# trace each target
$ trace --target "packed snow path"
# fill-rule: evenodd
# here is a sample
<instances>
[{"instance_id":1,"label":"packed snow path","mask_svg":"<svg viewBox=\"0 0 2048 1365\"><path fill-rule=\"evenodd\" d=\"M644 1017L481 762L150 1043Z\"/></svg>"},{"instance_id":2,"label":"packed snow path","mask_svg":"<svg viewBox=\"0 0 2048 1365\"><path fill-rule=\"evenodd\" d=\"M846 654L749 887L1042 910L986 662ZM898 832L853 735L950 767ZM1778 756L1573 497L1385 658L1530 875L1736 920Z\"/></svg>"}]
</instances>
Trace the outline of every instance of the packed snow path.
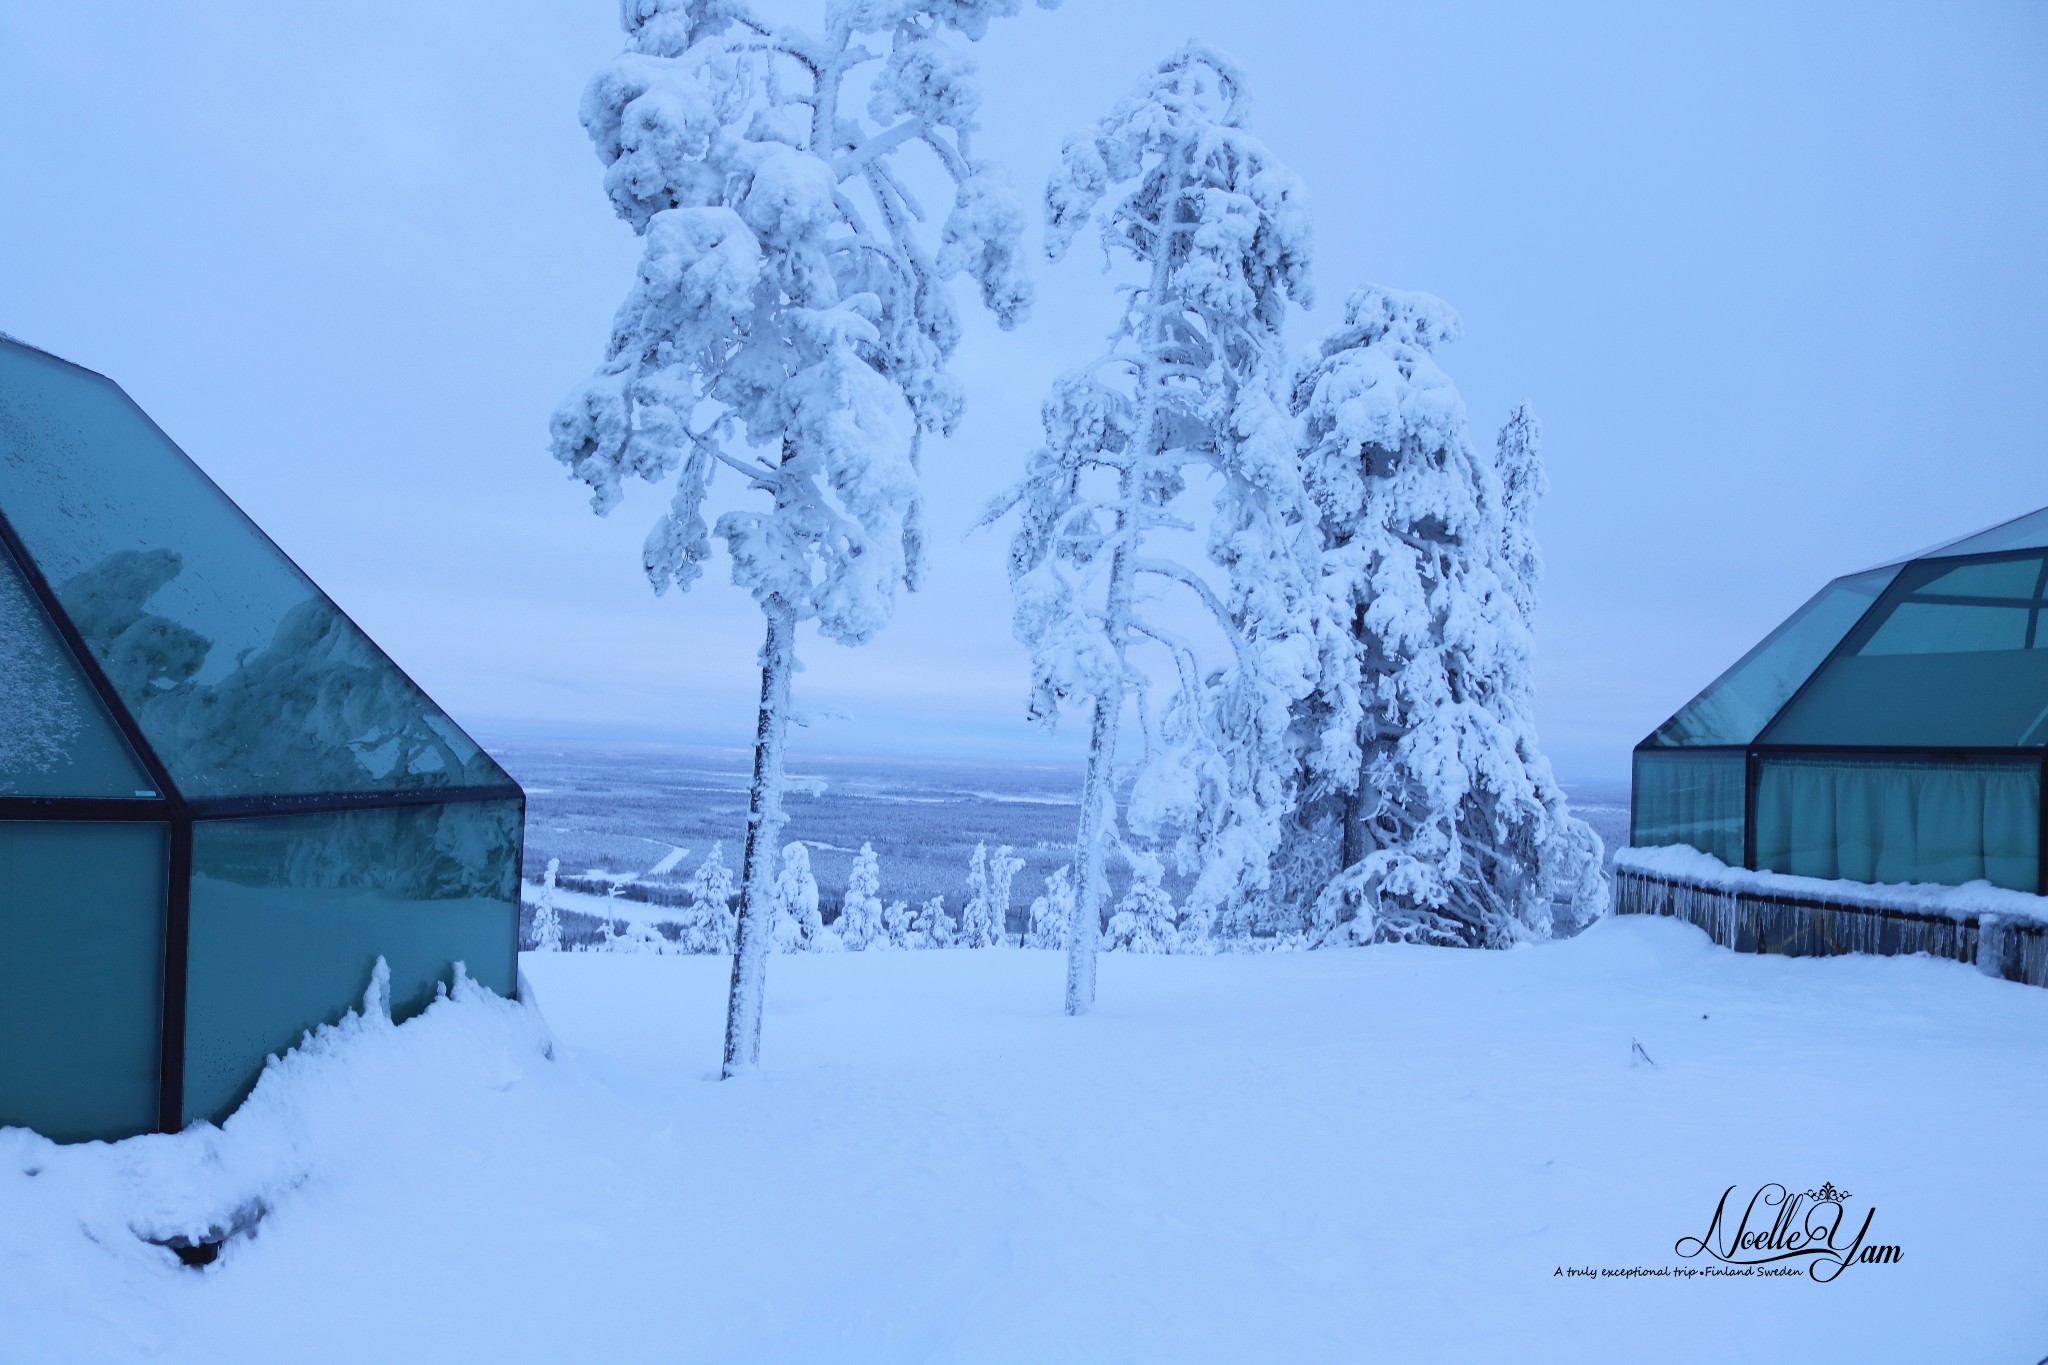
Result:
<instances>
[{"instance_id":1,"label":"packed snow path","mask_svg":"<svg viewBox=\"0 0 2048 1365\"><path fill-rule=\"evenodd\" d=\"M717 1082L727 959L529 954L524 964L555 1040L553 1061L528 1013L474 994L398 1029L365 1027L276 1072L225 1132L58 1149L19 1130L0 1132L0 1361L412 1359L806 1361L2034 1360L2048 1344L2048 1172L2035 1154L2048 1120L2048 994L1928 960L1738 957L1671 921L1620 920L1558 944L1499 953L1394 947L1263 957L1104 957L1098 1011L1064 1018L1057 954L1008 950L787 956L771 975L762 1072ZM1701 1234L1724 1187L1844 1188L1900 1263L1852 1266L1839 1279L1559 1279L1558 1267L1673 1266L1675 1240ZM254 1233L196 1272L131 1233L257 1194L273 1205Z\"/></svg>"}]
</instances>

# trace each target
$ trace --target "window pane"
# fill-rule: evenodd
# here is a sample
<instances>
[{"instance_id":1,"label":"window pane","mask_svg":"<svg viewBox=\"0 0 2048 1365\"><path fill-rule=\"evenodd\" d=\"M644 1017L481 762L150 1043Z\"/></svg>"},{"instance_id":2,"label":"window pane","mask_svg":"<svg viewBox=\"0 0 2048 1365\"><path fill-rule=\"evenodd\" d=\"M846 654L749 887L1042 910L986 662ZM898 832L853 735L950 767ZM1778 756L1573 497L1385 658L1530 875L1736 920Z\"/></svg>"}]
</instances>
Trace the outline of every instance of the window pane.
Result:
<instances>
[{"instance_id":1,"label":"window pane","mask_svg":"<svg viewBox=\"0 0 2048 1365\"><path fill-rule=\"evenodd\" d=\"M2034 598L2039 588L2043 561L2038 556L1967 564L1935 572L1933 577L1914 590L1917 594L1990 597L2026 601Z\"/></svg>"},{"instance_id":2,"label":"window pane","mask_svg":"<svg viewBox=\"0 0 2048 1365\"><path fill-rule=\"evenodd\" d=\"M502 772L371 644L111 382L28 349L0 340L0 505L180 789L194 797L428 788L505 782Z\"/></svg>"},{"instance_id":3,"label":"window pane","mask_svg":"<svg viewBox=\"0 0 2048 1365\"><path fill-rule=\"evenodd\" d=\"M157 1124L163 934L168 833L161 823L0 821L0 1041L0 1126L23 1125L59 1141L119 1138L154 1129Z\"/></svg>"},{"instance_id":4,"label":"window pane","mask_svg":"<svg viewBox=\"0 0 2048 1365\"><path fill-rule=\"evenodd\" d=\"M0 795L127 798L158 795L4 546L0 546Z\"/></svg>"},{"instance_id":5,"label":"window pane","mask_svg":"<svg viewBox=\"0 0 2048 1365\"><path fill-rule=\"evenodd\" d=\"M423 1009L460 960L474 979L509 998L515 991L519 805L505 801L201 822L194 829L185 1064L185 1118L220 1120L248 1095L268 1054L290 1049L311 1026L335 1021L360 1003L378 955L390 966L394 1016L403 1019Z\"/></svg>"},{"instance_id":6,"label":"window pane","mask_svg":"<svg viewBox=\"0 0 2048 1365\"><path fill-rule=\"evenodd\" d=\"M1992 650L2016 650L2026 648L2031 612L2026 608L1908 601L1901 603L1878 628L1860 652L1865 655L1945 653Z\"/></svg>"},{"instance_id":7,"label":"window pane","mask_svg":"<svg viewBox=\"0 0 2048 1365\"><path fill-rule=\"evenodd\" d=\"M1957 885L1976 880L2030 893L2039 888L2040 766L2032 760L2012 762L1780 757L1761 760L1758 800L1758 868L1797 875L1875 883L1927 882Z\"/></svg>"},{"instance_id":8,"label":"window pane","mask_svg":"<svg viewBox=\"0 0 2048 1365\"><path fill-rule=\"evenodd\" d=\"M1859 620L1899 571L1885 568L1834 581L1657 731L1650 743L1665 746L1745 745L1754 739Z\"/></svg>"},{"instance_id":9,"label":"window pane","mask_svg":"<svg viewBox=\"0 0 2048 1365\"><path fill-rule=\"evenodd\" d=\"M1742 753L1690 753L1682 751L1637 750L1634 757L1631 844L1641 847L1686 844L1717 857L1729 867L1743 864L1746 764Z\"/></svg>"}]
</instances>

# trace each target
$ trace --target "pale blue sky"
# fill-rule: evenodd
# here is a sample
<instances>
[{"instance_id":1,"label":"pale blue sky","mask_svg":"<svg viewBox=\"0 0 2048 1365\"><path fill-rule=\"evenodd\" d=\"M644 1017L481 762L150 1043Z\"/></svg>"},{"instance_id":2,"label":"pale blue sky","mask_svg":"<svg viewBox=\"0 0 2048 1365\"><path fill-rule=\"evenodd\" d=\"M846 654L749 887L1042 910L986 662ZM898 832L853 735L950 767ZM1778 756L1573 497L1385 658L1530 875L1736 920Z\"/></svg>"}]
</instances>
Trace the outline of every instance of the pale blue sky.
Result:
<instances>
[{"instance_id":1,"label":"pale blue sky","mask_svg":"<svg viewBox=\"0 0 2048 1365\"><path fill-rule=\"evenodd\" d=\"M1468 338L1444 353L1483 441L1523 397L1543 416L1554 490L1538 521L1550 568L1539 627L1541 724L1566 777L1621 775L1628 748L1828 577L2048 502L2048 250L2048 7L2033 4L1610 6L1072 1L1000 26L979 50L988 85L983 143L1034 198L1062 138L1102 111L1148 63L1192 34L1237 55L1253 81L1255 130L1306 178L1317 214L1319 307L1294 336L1304 346L1365 280L1440 293L1463 312ZM637 575L638 544L664 497L643 487L605 522L545 454L548 411L597 358L637 252L610 212L574 111L583 81L619 44L611 0L360 0L347 6L13 0L0 10L0 328L113 375L452 711L478 731L740 741L750 732L756 616L723 581L657 602ZM964 537L973 508L1017 471L1046 381L1097 347L1111 311L1091 250L1041 272L1038 317L1012 337L976 323L960 358L971 407L961 434L929 461L938 585L865 651L809 646L808 704L851 714L805 739L821 750L887 746L1018 755L1063 753L1022 726L1023 656L1010 639L1000 539Z\"/></svg>"}]
</instances>

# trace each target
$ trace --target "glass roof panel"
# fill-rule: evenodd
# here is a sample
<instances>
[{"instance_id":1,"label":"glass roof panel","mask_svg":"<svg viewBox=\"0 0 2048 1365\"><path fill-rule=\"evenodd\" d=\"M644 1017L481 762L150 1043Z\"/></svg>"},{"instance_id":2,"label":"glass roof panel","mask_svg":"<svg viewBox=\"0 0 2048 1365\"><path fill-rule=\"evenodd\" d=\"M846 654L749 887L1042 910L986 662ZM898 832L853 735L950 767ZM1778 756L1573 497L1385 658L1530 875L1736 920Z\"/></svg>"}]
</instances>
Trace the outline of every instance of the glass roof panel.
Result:
<instances>
[{"instance_id":1,"label":"glass roof panel","mask_svg":"<svg viewBox=\"0 0 2048 1365\"><path fill-rule=\"evenodd\" d=\"M510 779L342 614L111 381L32 349L0 339L0 506L182 793L193 798L411 789L506 783Z\"/></svg>"},{"instance_id":2,"label":"glass roof panel","mask_svg":"<svg viewBox=\"0 0 2048 1365\"><path fill-rule=\"evenodd\" d=\"M1936 559L1908 565L1880 603L1763 736L1765 743L1854 747L2000 748L2048 745L2048 560L2039 554L1960 567Z\"/></svg>"},{"instance_id":3,"label":"glass roof panel","mask_svg":"<svg viewBox=\"0 0 2048 1365\"><path fill-rule=\"evenodd\" d=\"M1650 737L1652 746L1694 746L1746 745L1755 739L1785 703L1865 614L1899 571L1889 566L1833 581Z\"/></svg>"},{"instance_id":4,"label":"glass roof panel","mask_svg":"<svg viewBox=\"0 0 2048 1365\"><path fill-rule=\"evenodd\" d=\"M2048 549L2048 508L2044 508L1949 543L1927 552L1927 556L1953 556L1996 553L2027 549Z\"/></svg>"},{"instance_id":5,"label":"glass roof panel","mask_svg":"<svg viewBox=\"0 0 2048 1365\"><path fill-rule=\"evenodd\" d=\"M19 796L118 798L156 797L160 795L95 693L4 545L0 545L0 795Z\"/></svg>"}]
</instances>

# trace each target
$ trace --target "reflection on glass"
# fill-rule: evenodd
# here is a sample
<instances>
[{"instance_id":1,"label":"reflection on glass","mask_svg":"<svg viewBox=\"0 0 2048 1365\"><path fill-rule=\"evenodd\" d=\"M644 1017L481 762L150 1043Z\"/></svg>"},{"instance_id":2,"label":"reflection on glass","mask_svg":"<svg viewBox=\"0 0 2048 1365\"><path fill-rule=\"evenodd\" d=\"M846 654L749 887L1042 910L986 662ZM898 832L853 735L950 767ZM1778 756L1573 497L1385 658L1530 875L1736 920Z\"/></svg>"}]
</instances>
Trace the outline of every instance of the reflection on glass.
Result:
<instances>
[{"instance_id":1,"label":"reflection on glass","mask_svg":"<svg viewBox=\"0 0 2048 1365\"><path fill-rule=\"evenodd\" d=\"M501 801L201 822L194 826L185 1069L186 1119L222 1117L248 1094L267 1054L290 1048L313 1022L336 1020L360 1002L378 956L389 964L394 1015L402 1020L426 1006L460 960L471 977L508 998L515 992L519 805Z\"/></svg>"},{"instance_id":2,"label":"reflection on glass","mask_svg":"<svg viewBox=\"0 0 2048 1365\"><path fill-rule=\"evenodd\" d=\"M1742 745L1751 742L1865 613L1897 573L1897 568L1884 568L1833 581L1656 732L1649 742L1662 746Z\"/></svg>"},{"instance_id":3,"label":"reflection on glass","mask_svg":"<svg viewBox=\"0 0 2048 1365\"><path fill-rule=\"evenodd\" d=\"M112 383L37 352L0 340L0 504L150 742L186 794L197 797L409 789L506 783L505 775L316 590Z\"/></svg>"},{"instance_id":4,"label":"reflection on glass","mask_svg":"<svg viewBox=\"0 0 2048 1365\"><path fill-rule=\"evenodd\" d=\"M0 704L0 795L124 798L158 795L4 547L0 547Z\"/></svg>"}]
</instances>

